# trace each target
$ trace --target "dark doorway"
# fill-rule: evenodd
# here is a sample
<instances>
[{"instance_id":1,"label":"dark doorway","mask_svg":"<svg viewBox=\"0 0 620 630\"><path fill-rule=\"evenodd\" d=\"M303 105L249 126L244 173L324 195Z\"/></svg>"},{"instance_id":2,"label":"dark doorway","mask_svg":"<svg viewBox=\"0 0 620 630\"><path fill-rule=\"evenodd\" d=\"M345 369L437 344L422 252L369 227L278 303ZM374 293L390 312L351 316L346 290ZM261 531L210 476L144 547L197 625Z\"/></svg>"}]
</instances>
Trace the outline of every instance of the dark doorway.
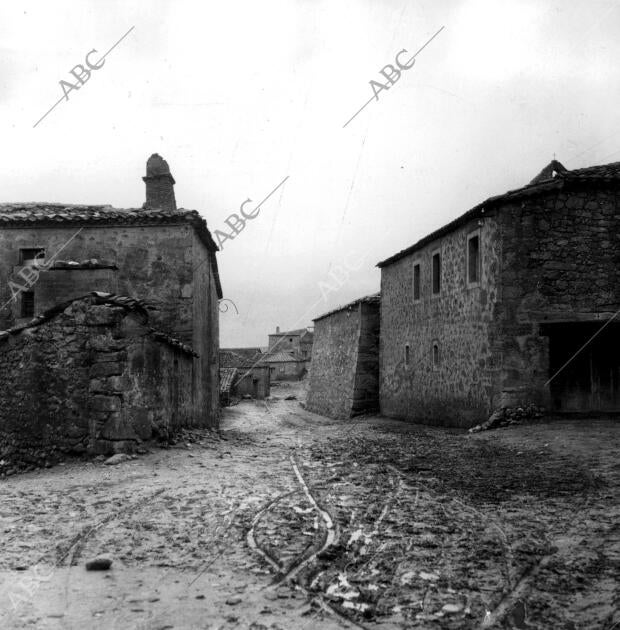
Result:
<instances>
[{"instance_id":1,"label":"dark doorway","mask_svg":"<svg viewBox=\"0 0 620 630\"><path fill-rule=\"evenodd\" d=\"M616 412L620 411L620 323L610 323L603 329L605 322L585 322L581 323L561 323L544 325L542 333L549 336L550 378L550 392L555 411L578 412L591 411ZM581 351L572 358L583 347Z\"/></svg>"}]
</instances>

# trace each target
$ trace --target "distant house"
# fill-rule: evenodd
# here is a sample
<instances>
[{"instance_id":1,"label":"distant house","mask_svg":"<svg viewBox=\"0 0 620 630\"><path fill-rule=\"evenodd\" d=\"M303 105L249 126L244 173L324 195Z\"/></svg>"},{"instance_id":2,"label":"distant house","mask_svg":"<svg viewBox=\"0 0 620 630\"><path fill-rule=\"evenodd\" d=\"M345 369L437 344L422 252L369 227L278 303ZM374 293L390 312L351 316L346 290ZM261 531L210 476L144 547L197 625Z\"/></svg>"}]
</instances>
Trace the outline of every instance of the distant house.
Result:
<instances>
[{"instance_id":1,"label":"distant house","mask_svg":"<svg viewBox=\"0 0 620 630\"><path fill-rule=\"evenodd\" d=\"M313 338L313 333L305 328L289 331L281 332L278 326L275 333L269 335L268 353L283 352L291 353L294 357L307 363L306 370L312 358Z\"/></svg>"},{"instance_id":2,"label":"distant house","mask_svg":"<svg viewBox=\"0 0 620 630\"><path fill-rule=\"evenodd\" d=\"M268 367L271 381L290 380L299 380L306 374L306 361L297 358L290 352L276 352L265 354L260 360L260 364Z\"/></svg>"},{"instance_id":3,"label":"distant house","mask_svg":"<svg viewBox=\"0 0 620 630\"><path fill-rule=\"evenodd\" d=\"M259 348L220 349L220 389L221 403L224 407L234 397L241 397L248 395L255 399L263 399L270 396L270 371L268 366L261 364L262 353Z\"/></svg>"},{"instance_id":4,"label":"distant house","mask_svg":"<svg viewBox=\"0 0 620 630\"><path fill-rule=\"evenodd\" d=\"M380 299L379 294L367 296L324 314L314 320L314 354L310 372L307 408L311 411L334 418L347 418L363 412L379 410L379 359Z\"/></svg>"},{"instance_id":5,"label":"distant house","mask_svg":"<svg viewBox=\"0 0 620 630\"><path fill-rule=\"evenodd\" d=\"M381 270L380 405L385 415L432 423L469 426L487 417L497 407L538 403L558 411L620 411L620 217L620 163L570 170L554 159L527 185L484 201L450 223L378 264Z\"/></svg>"}]
</instances>

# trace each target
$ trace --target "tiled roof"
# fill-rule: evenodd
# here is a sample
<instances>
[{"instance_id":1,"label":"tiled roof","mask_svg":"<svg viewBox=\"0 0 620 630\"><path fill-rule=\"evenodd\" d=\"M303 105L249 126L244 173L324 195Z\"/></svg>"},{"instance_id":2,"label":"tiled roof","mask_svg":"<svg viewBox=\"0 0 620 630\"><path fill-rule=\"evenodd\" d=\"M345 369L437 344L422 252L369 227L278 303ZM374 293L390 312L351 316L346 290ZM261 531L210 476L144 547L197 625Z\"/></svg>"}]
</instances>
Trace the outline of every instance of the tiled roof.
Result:
<instances>
[{"instance_id":1,"label":"tiled roof","mask_svg":"<svg viewBox=\"0 0 620 630\"><path fill-rule=\"evenodd\" d=\"M112 293L96 292L91 293L60 303L44 311L28 322L13 327L5 331L0 331L0 341L4 341L11 335L16 335L27 329L39 326L52 319L61 313L74 302L87 299L94 304L105 304L119 306L132 313L138 314L142 324L146 326L150 336L182 351L195 357L199 356L191 347L170 334L156 329L147 325L149 319L148 312L149 306L145 301L125 296L120 296Z\"/></svg>"},{"instance_id":2,"label":"tiled roof","mask_svg":"<svg viewBox=\"0 0 620 630\"><path fill-rule=\"evenodd\" d=\"M223 350L220 350L219 357L220 367L223 368L242 367L247 361L247 359L241 355L235 352Z\"/></svg>"},{"instance_id":3,"label":"tiled roof","mask_svg":"<svg viewBox=\"0 0 620 630\"><path fill-rule=\"evenodd\" d=\"M262 353L260 347L247 347L245 348L220 348L220 352L230 352L241 356L245 358L251 358L258 354Z\"/></svg>"},{"instance_id":4,"label":"tiled roof","mask_svg":"<svg viewBox=\"0 0 620 630\"><path fill-rule=\"evenodd\" d=\"M485 211L503 203L541 194L569 186L597 183L620 185L620 162L612 163L572 170L568 170L559 162L554 160L549 164L527 185L487 199L454 220L428 235L407 248L378 263L377 267L381 268L391 264L401 259L431 242L451 232L474 218L483 216Z\"/></svg>"},{"instance_id":5,"label":"tiled roof","mask_svg":"<svg viewBox=\"0 0 620 630\"><path fill-rule=\"evenodd\" d=\"M217 285L218 297L222 298L222 293L215 253L218 249L207 227L206 221L197 211L180 208L176 210L142 208L134 209L115 208L109 205L84 205L38 202L27 202L23 203L0 203L0 229L4 227L48 226L61 224L78 226L123 225L148 225L173 224L181 222L192 225L198 236L208 249Z\"/></svg>"},{"instance_id":6,"label":"tiled roof","mask_svg":"<svg viewBox=\"0 0 620 630\"><path fill-rule=\"evenodd\" d=\"M380 304L380 293L375 293L377 294L368 295L353 301L345 305L338 307L319 316L312 321L317 321L344 310L348 310L353 308L362 303L369 303Z\"/></svg>"},{"instance_id":7,"label":"tiled roof","mask_svg":"<svg viewBox=\"0 0 620 630\"><path fill-rule=\"evenodd\" d=\"M290 353L286 352L275 352L277 353L267 354L260 358L260 363L268 363L291 362L297 362L300 360L296 358Z\"/></svg>"},{"instance_id":8,"label":"tiled roof","mask_svg":"<svg viewBox=\"0 0 620 630\"><path fill-rule=\"evenodd\" d=\"M608 164L589 167L568 171L562 176L569 179L580 179L613 180L620 179L620 161Z\"/></svg>"},{"instance_id":9,"label":"tiled roof","mask_svg":"<svg viewBox=\"0 0 620 630\"><path fill-rule=\"evenodd\" d=\"M248 353L244 355L228 349L224 349L219 352L220 367L250 368L258 364L259 364L264 355L259 351L253 354ZM248 351L252 349L244 349Z\"/></svg>"},{"instance_id":10,"label":"tiled roof","mask_svg":"<svg viewBox=\"0 0 620 630\"><path fill-rule=\"evenodd\" d=\"M237 372L236 368L220 368L219 372L220 376L220 393L229 393L234 381L236 373Z\"/></svg>"}]
</instances>

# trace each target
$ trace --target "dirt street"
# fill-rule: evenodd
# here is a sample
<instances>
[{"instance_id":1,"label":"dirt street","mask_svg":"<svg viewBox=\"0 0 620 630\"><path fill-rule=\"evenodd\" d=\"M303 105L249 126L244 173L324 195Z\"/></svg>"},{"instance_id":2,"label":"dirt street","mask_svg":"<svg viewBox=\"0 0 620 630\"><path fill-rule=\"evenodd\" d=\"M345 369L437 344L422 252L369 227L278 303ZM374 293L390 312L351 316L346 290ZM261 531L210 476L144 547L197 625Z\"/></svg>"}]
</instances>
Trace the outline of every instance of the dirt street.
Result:
<instances>
[{"instance_id":1,"label":"dirt street","mask_svg":"<svg viewBox=\"0 0 620 630\"><path fill-rule=\"evenodd\" d=\"M224 411L221 438L208 432L188 434L186 440L110 467L100 462L72 461L52 468L0 480L0 526L2 530L0 628L91 629L239 628L280 630L349 628L504 628L603 629L620 628L620 460L620 425L610 420L553 421L469 435L462 431L416 426L371 416L340 423L306 412L300 404L303 392L299 385L274 387L269 402L245 401ZM114 561L110 571L85 571L85 562L103 554Z\"/></svg>"}]
</instances>

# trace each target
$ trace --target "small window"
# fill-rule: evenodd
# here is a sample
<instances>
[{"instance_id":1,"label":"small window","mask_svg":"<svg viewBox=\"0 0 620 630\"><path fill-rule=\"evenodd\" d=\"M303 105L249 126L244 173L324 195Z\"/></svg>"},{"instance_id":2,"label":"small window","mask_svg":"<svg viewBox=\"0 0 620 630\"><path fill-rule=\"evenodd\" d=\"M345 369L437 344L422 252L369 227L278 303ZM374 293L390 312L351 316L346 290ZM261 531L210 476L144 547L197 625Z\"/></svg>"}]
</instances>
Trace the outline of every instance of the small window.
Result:
<instances>
[{"instance_id":1,"label":"small window","mask_svg":"<svg viewBox=\"0 0 620 630\"><path fill-rule=\"evenodd\" d=\"M405 347L405 366L408 367L410 363L410 348L409 344L406 344Z\"/></svg>"},{"instance_id":2,"label":"small window","mask_svg":"<svg viewBox=\"0 0 620 630\"><path fill-rule=\"evenodd\" d=\"M480 240L478 234L468 237L467 256L467 265L468 283L478 283L480 280Z\"/></svg>"},{"instance_id":3,"label":"small window","mask_svg":"<svg viewBox=\"0 0 620 630\"><path fill-rule=\"evenodd\" d=\"M34 317L34 291L23 291L21 294L21 317Z\"/></svg>"},{"instance_id":4,"label":"small window","mask_svg":"<svg viewBox=\"0 0 620 630\"><path fill-rule=\"evenodd\" d=\"M285 371L285 367L284 366L280 366L279 368L279 372L282 373L286 372Z\"/></svg>"},{"instance_id":5,"label":"small window","mask_svg":"<svg viewBox=\"0 0 620 630\"><path fill-rule=\"evenodd\" d=\"M432 346L432 364L433 370L438 370L440 365L440 350L438 341L433 341Z\"/></svg>"},{"instance_id":6,"label":"small window","mask_svg":"<svg viewBox=\"0 0 620 630\"><path fill-rule=\"evenodd\" d=\"M19 249L19 264L23 266L36 266L40 264L44 264L45 260L45 249L41 248L28 248L24 249Z\"/></svg>"},{"instance_id":7,"label":"small window","mask_svg":"<svg viewBox=\"0 0 620 630\"><path fill-rule=\"evenodd\" d=\"M441 257L439 252L432 255L432 286L433 294L436 295L440 293L441 289Z\"/></svg>"},{"instance_id":8,"label":"small window","mask_svg":"<svg viewBox=\"0 0 620 630\"><path fill-rule=\"evenodd\" d=\"M293 343L291 342L293 342L293 338L289 338L289 342Z\"/></svg>"},{"instance_id":9,"label":"small window","mask_svg":"<svg viewBox=\"0 0 620 630\"><path fill-rule=\"evenodd\" d=\"M413 298L415 301L420 300L420 290L421 270L420 263L416 263L413 268Z\"/></svg>"}]
</instances>

